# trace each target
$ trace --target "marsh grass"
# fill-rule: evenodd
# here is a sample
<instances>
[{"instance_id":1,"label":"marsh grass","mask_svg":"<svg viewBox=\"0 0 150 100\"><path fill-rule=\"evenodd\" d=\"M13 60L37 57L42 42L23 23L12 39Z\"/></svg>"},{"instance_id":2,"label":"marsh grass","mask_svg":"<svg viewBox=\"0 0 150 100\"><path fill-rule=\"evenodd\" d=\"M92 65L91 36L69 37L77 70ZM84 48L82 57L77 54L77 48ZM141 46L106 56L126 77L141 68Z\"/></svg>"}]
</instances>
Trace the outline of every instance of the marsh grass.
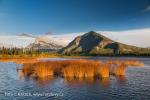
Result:
<instances>
[{"instance_id":1,"label":"marsh grass","mask_svg":"<svg viewBox=\"0 0 150 100\"><path fill-rule=\"evenodd\" d=\"M110 60L106 62L108 64L109 68L110 71L108 72L112 75L120 76L125 75L126 70L127 66L128 65L125 65L122 61L116 60Z\"/></svg>"},{"instance_id":2,"label":"marsh grass","mask_svg":"<svg viewBox=\"0 0 150 100\"><path fill-rule=\"evenodd\" d=\"M83 78L94 77L97 75L97 71L98 71L101 64L100 61L86 60L76 60L74 61L69 61L69 64L62 69L63 76L66 77ZM65 61L64 62L65 64Z\"/></svg>"},{"instance_id":3,"label":"marsh grass","mask_svg":"<svg viewBox=\"0 0 150 100\"><path fill-rule=\"evenodd\" d=\"M101 64L101 65L98 70L98 74L103 78L105 78L109 77L109 73L110 69L108 64Z\"/></svg>"},{"instance_id":4,"label":"marsh grass","mask_svg":"<svg viewBox=\"0 0 150 100\"><path fill-rule=\"evenodd\" d=\"M34 69L34 64L30 63L26 64L24 64L22 70L22 74L23 72L22 76L27 76L27 77L31 75L32 73L33 75ZM21 70L20 69L20 71L21 71Z\"/></svg>"},{"instance_id":5,"label":"marsh grass","mask_svg":"<svg viewBox=\"0 0 150 100\"><path fill-rule=\"evenodd\" d=\"M110 60L106 62L109 66L110 72L110 74L118 76L124 76L127 68L130 67L143 67L144 65L144 63L140 61L136 60Z\"/></svg>"},{"instance_id":6,"label":"marsh grass","mask_svg":"<svg viewBox=\"0 0 150 100\"><path fill-rule=\"evenodd\" d=\"M137 67L143 67L144 65L144 63L140 61L136 60L127 60L123 61L124 64L128 66Z\"/></svg>"},{"instance_id":7,"label":"marsh grass","mask_svg":"<svg viewBox=\"0 0 150 100\"><path fill-rule=\"evenodd\" d=\"M117 76L124 76L126 71L127 66L124 64L122 64L116 67L114 67L114 72L113 70L114 73L113 74Z\"/></svg>"},{"instance_id":8,"label":"marsh grass","mask_svg":"<svg viewBox=\"0 0 150 100\"><path fill-rule=\"evenodd\" d=\"M31 64L32 63L24 64L22 69L24 73L24 74L28 76L32 74L32 76L40 77L51 76L55 76L68 77L79 78L83 78L94 77L98 75L98 73L101 74L106 73L101 70L103 69L107 69L102 66L102 68L99 67L101 67L101 63L100 61L88 60L66 60L62 61L51 61L43 62L43 61ZM102 75L100 76L105 76L106 78L106 75Z\"/></svg>"},{"instance_id":9,"label":"marsh grass","mask_svg":"<svg viewBox=\"0 0 150 100\"><path fill-rule=\"evenodd\" d=\"M142 65L142 63L137 61L136 62L132 61L124 61L114 60L110 60L106 62L105 63L97 60L85 60L81 59L79 60L70 60L52 61L41 61L33 63L29 63L23 64L22 71L24 74L24 76L28 76L37 77L41 78L49 76L56 77L60 77L76 79L85 79L104 78L108 78L110 74L113 75L117 76L121 76L125 75L126 70L129 65L133 65L135 66Z\"/></svg>"},{"instance_id":10,"label":"marsh grass","mask_svg":"<svg viewBox=\"0 0 150 100\"><path fill-rule=\"evenodd\" d=\"M18 64L32 63L38 62L40 60L38 58L30 57L26 57L22 58L0 58L0 62L14 62Z\"/></svg>"}]
</instances>

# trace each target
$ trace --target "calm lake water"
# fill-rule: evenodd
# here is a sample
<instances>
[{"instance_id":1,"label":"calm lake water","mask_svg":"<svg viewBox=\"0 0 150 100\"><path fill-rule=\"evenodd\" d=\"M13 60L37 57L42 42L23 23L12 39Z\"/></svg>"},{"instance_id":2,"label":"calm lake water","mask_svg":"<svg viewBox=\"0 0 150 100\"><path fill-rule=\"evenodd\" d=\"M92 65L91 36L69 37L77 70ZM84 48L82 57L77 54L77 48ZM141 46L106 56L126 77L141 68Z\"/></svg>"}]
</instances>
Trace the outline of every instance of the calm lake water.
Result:
<instances>
[{"instance_id":1,"label":"calm lake water","mask_svg":"<svg viewBox=\"0 0 150 100\"><path fill-rule=\"evenodd\" d=\"M1 62L0 65L0 100L53 100L150 100L150 58L115 58L101 57L98 57L94 58L88 58L91 59L107 60L110 59L128 59L135 60L133 59L139 60L144 62L144 67L137 68L133 67L129 67L126 72L126 76L122 77L116 77L112 76L108 79L98 80L92 81L94 80L72 80L60 78L52 78L48 77L44 79L32 80L34 79L21 79L18 74L16 70L17 67L21 67L21 65L10 62L5 63ZM48 59L43 59L46 60L67 60L63 58L46 58Z\"/></svg>"}]
</instances>

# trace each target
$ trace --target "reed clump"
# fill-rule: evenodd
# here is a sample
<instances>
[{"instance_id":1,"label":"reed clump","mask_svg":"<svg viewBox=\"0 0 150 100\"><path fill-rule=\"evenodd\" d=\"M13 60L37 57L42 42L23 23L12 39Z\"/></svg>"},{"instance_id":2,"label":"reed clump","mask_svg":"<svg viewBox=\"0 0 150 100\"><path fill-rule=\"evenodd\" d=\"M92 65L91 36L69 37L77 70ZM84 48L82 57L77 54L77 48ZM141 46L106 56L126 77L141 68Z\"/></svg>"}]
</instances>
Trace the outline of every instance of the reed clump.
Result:
<instances>
[{"instance_id":1,"label":"reed clump","mask_svg":"<svg viewBox=\"0 0 150 100\"><path fill-rule=\"evenodd\" d=\"M95 77L97 75L97 71L99 68L101 64L100 61L86 60L78 60L80 61L76 60L74 61L69 61L69 64L62 69L63 76L66 77L82 78Z\"/></svg>"},{"instance_id":2,"label":"reed clump","mask_svg":"<svg viewBox=\"0 0 150 100\"><path fill-rule=\"evenodd\" d=\"M106 62L108 64L110 72L109 73L113 75L120 76L124 76L127 68L129 66L134 67L138 67L138 66L140 67L144 66L144 63L140 61L136 60L110 60Z\"/></svg>"},{"instance_id":3,"label":"reed clump","mask_svg":"<svg viewBox=\"0 0 150 100\"><path fill-rule=\"evenodd\" d=\"M136 66L137 65L142 65L142 63L139 63L137 60L136 62L132 61L124 61L114 60L110 60L106 62L102 62L98 60L85 60L81 59L79 60L70 60L52 61L42 61L31 63L29 63L23 64L22 71L23 72L25 76L39 77L56 76L67 78L69 77L78 79L93 78L105 78L109 77L110 74L118 76L126 75L125 74L128 65Z\"/></svg>"},{"instance_id":4,"label":"reed clump","mask_svg":"<svg viewBox=\"0 0 150 100\"><path fill-rule=\"evenodd\" d=\"M38 62L31 64L32 63L26 64L24 64L22 69L26 76L27 75L31 75L32 73L32 76L40 77L51 76L56 76L54 75L58 76L65 77L82 78L95 77L99 74L102 76L100 77L108 77L109 69L108 67L104 68L106 66L100 66L102 65L100 61L88 60L64 60L62 61L56 61Z\"/></svg>"},{"instance_id":5,"label":"reed clump","mask_svg":"<svg viewBox=\"0 0 150 100\"><path fill-rule=\"evenodd\" d=\"M25 58L0 58L0 62L14 62L18 64L22 64L29 63L38 62L40 60L34 57L29 57L31 58L27 57L23 57Z\"/></svg>"},{"instance_id":6,"label":"reed clump","mask_svg":"<svg viewBox=\"0 0 150 100\"><path fill-rule=\"evenodd\" d=\"M113 74L117 76L124 76L126 71L127 66L123 64L120 65L116 67L115 67L113 72L115 72Z\"/></svg>"},{"instance_id":7,"label":"reed clump","mask_svg":"<svg viewBox=\"0 0 150 100\"><path fill-rule=\"evenodd\" d=\"M39 62L41 63L38 63L36 67L34 67L34 75L38 77L44 77L49 76L53 76L53 70L51 66L48 66L47 68L47 64L43 62Z\"/></svg>"},{"instance_id":8,"label":"reed clump","mask_svg":"<svg viewBox=\"0 0 150 100\"><path fill-rule=\"evenodd\" d=\"M140 61L136 60L126 60L122 62L124 63L124 64L128 66L140 67L144 66L144 63Z\"/></svg>"},{"instance_id":9,"label":"reed clump","mask_svg":"<svg viewBox=\"0 0 150 100\"><path fill-rule=\"evenodd\" d=\"M103 78L105 78L109 77L109 70L110 72L109 65L107 64L101 64L101 65L98 70L97 70L99 75Z\"/></svg>"},{"instance_id":10,"label":"reed clump","mask_svg":"<svg viewBox=\"0 0 150 100\"><path fill-rule=\"evenodd\" d=\"M34 70L34 64L30 63L26 63L26 65L25 63L20 71L22 70L23 76L31 76L29 75L33 74Z\"/></svg>"},{"instance_id":11,"label":"reed clump","mask_svg":"<svg viewBox=\"0 0 150 100\"><path fill-rule=\"evenodd\" d=\"M110 64L119 65L124 64L128 66L137 66L135 67L140 66L140 67L144 66L144 63L138 60L108 60L107 63Z\"/></svg>"},{"instance_id":12,"label":"reed clump","mask_svg":"<svg viewBox=\"0 0 150 100\"><path fill-rule=\"evenodd\" d=\"M108 64L110 72L109 70L109 72L111 75L120 76L125 75L126 70L127 66L128 65L125 65L122 61L116 60L110 60L106 62Z\"/></svg>"},{"instance_id":13,"label":"reed clump","mask_svg":"<svg viewBox=\"0 0 150 100\"><path fill-rule=\"evenodd\" d=\"M25 76L27 76L31 75L33 77L43 77L50 76L54 76L54 72L56 68L57 70L57 64L56 63L58 62L53 63L55 62L45 62L41 61L41 62L32 63L28 63L23 65L22 70Z\"/></svg>"}]
</instances>

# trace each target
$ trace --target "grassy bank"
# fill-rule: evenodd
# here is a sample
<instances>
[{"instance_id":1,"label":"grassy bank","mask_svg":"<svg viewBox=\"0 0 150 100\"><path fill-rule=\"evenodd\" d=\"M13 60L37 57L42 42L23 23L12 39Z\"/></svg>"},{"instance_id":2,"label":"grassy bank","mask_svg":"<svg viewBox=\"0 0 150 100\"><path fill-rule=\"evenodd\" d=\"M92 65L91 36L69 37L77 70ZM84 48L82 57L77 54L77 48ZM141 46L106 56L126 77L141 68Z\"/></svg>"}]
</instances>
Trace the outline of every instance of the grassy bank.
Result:
<instances>
[{"instance_id":1,"label":"grassy bank","mask_svg":"<svg viewBox=\"0 0 150 100\"><path fill-rule=\"evenodd\" d=\"M88 58L93 56L78 56L76 55L72 56L62 55L55 53L53 54L40 54L36 55L38 54L30 55L24 55L26 54L22 55L0 55L0 62L14 62L19 64L28 63L32 63L37 62L44 58Z\"/></svg>"}]
</instances>

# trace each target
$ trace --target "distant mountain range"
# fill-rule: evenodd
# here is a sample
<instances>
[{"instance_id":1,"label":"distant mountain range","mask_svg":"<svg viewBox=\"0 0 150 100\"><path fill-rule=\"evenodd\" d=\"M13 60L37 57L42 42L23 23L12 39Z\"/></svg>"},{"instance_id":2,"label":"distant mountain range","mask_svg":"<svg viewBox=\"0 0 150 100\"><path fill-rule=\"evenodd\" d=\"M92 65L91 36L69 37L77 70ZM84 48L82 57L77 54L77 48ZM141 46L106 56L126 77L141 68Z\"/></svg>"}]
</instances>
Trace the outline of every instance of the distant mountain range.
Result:
<instances>
[{"instance_id":1,"label":"distant mountain range","mask_svg":"<svg viewBox=\"0 0 150 100\"><path fill-rule=\"evenodd\" d=\"M53 50L51 51L55 50L58 50L64 47L63 45L57 43L53 40L49 38L46 36L40 36L42 37L38 37L36 38L34 43L29 44L26 48L27 49L41 50Z\"/></svg>"},{"instance_id":2,"label":"distant mountain range","mask_svg":"<svg viewBox=\"0 0 150 100\"><path fill-rule=\"evenodd\" d=\"M26 33L22 33L17 36L22 36L29 37L36 38L36 36L34 36L31 34Z\"/></svg>"},{"instance_id":3,"label":"distant mountain range","mask_svg":"<svg viewBox=\"0 0 150 100\"><path fill-rule=\"evenodd\" d=\"M143 52L147 52L148 49L150 53L150 49L137 47L135 46L128 45L117 42L110 39L100 34L93 31L91 31L89 32L84 34L84 35L76 37L76 38L65 47L60 50L59 52L65 54L79 54L90 55L88 54L93 55L103 55L107 54L105 55L111 54L109 55L116 54L138 54Z\"/></svg>"},{"instance_id":4,"label":"distant mountain range","mask_svg":"<svg viewBox=\"0 0 150 100\"><path fill-rule=\"evenodd\" d=\"M9 48L14 48L12 47L21 48L30 49L46 51L58 51L59 53L66 54L72 54L91 55L104 55L123 54L134 54L134 55L146 53L150 53L150 49L148 48L142 48L134 46L128 45L118 42L115 41L102 35L99 33L92 31L89 32L79 36L75 37L76 38L69 43L70 40L64 36L59 37L55 35L52 36L50 33L40 36L35 36L30 34L24 33L20 34L17 36L0 36L0 48L4 47ZM67 45L66 45L67 43L69 44ZM73 36L74 38L74 35ZM140 40L139 41L140 43Z\"/></svg>"},{"instance_id":5,"label":"distant mountain range","mask_svg":"<svg viewBox=\"0 0 150 100\"><path fill-rule=\"evenodd\" d=\"M32 49L37 50L37 49L44 50L57 50L62 48L66 45L63 44L63 40L57 41L59 40L54 38L49 34L48 34L40 36L35 36L30 34L24 33L22 33L17 36L0 36L0 48L4 47L7 48L15 48L13 47L18 48Z\"/></svg>"}]
</instances>

